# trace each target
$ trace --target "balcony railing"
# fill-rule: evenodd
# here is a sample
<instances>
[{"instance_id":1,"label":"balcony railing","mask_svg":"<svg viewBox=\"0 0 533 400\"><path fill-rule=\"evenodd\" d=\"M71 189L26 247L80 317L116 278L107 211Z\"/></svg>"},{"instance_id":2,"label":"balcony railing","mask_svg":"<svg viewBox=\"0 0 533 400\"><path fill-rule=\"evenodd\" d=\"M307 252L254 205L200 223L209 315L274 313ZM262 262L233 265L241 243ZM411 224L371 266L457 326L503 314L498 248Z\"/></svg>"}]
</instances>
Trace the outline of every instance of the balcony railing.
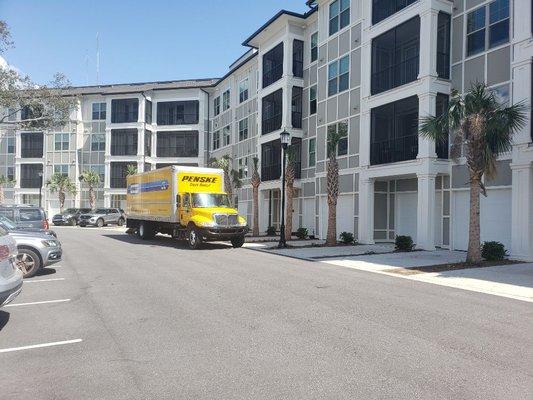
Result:
<instances>
[{"instance_id":1,"label":"balcony railing","mask_svg":"<svg viewBox=\"0 0 533 400\"><path fill-rule=\"evenodd\" d=\"M131 145L118 145L112 144L111 147L111 155L114 156L128 156L137 155L137 144Z\"/></svg>"},{"instance_id":2,"label":"balcony railing","mask_svg":"<svg viewBox=\"0 0 533 400\"><path fill-rule=\"evenodd\" d=\"M40 148L22 148L21 151L21 158L42 158L43 156L43 151L42 147Z\"/></svg>"},{"instance_id":3,"label":"balcony railing","mask_svg":"<svg viewBox=\"0 0 533 400\"><path fill-rule=\"evenodd\" d=\"M41 183L42 179L41 177L38 177L34 178L22 178L20 181L20 187L23 188L37 188L41 187Z\"/></svg>"},{"instance_id":4,"label":"balcony railing","mask_svg":"<svg viewBox=\"0 0 533 400\"><path fill-rule=\"evenodd\" d=\"M125 112L121 112L115 111L116 112L112 112L112 123L121 123L138 122L138 111Z\"/></svg>"},{"instance_id":5,"label":"balcony railing","mask_svg":"<svg viewBox=\"0 0 533 400\"><path fill-rule=\"evenodd\" d=\"M447 52L437 52L437 73L439 77L445 79L449 79L450 77L450 54Z\"/></svg>"},{"instance_id":6,"label":"balcony railing","mask_svg":"<svg viewBox=\"0 0 533 400\"><path fill-rule=\"evenodd\" d=\"M371 165L383 164L396 162L416 159L418 152L418 135L412 135L408 136L400 137L388 140L371 143Z\"/></svg>"},{"instance_id":7,"label":"balcony railing","mask_svg":"<svg viewBox=\"0 0 533 400\"><path fill-rule=\"evenodd\" d=\"M269 71L265 71L263 74L263 88L264 88L275 82L280 79L281 79L283 72L283 64L281 63L272 67Z\"/></svg>"},{"instance_id":8,"label":"balcony railing","mask_svg":"<svg viewBox=\"0 0 533 400\"><path fill-rule=\"evenodd\" d=\"M110 180L110 187L113 188L125 188L127 187L126 178L124 177L114 177L116 178L111 177Z\"/></svg>"},{"instance_id":9,"label":"balcony railing","mask_svg":"<svg viewBox=\"0 0 533 400\"><path fill-rule=\"evenodd\" d=\"M292 117L291 119L293 128L300 129L302 128L302 113L293 111L292 113Z\"/></svg>"},{"instance_id":10,"label":"balcony railing","mask_svg":"<svg viewBox=\"0 0 533 400\"><path fill-rule=\"evenodd\" d=\"M438 158L441 159L448 159L449 157L449 142L448 138L444 141L437 141L436 144L436 153Z\"/></svg>"},{"instance_id":11,"label":"balcony railing","mask_svg":"<svg viewBox=\"0 0 533 400\"><path fill-rule=\"evenodd\" d=\"M280 113L273 116L269 118L264 118L262 122L262 134L266 134L272 132L281 128L282 122L282 114L280 111Z\"/></svg>"},{"instance_id":12,"label":"balcony railing","mask_svg":"<svg viewBox=\"0 0 533 400\"><path fill-rule=\"evenodd\" d=\"M372 80L371 84L372 90L372 94L376 94L402 85L416 80L419 72L419 57L418 55L402 62L372 74Z\"/></svg>"},{"instance_id":13,"label":"balcony railing","mask_svg":"<svg viewBox=\"0 0 533 400\"><path fill-rule=\"evenodd\" d=\"M271 165L263 166L261 168L261 180L264 181L278 180L281 176L281 164L273 164L275 165Z\"/></svg>"}]
</instances>

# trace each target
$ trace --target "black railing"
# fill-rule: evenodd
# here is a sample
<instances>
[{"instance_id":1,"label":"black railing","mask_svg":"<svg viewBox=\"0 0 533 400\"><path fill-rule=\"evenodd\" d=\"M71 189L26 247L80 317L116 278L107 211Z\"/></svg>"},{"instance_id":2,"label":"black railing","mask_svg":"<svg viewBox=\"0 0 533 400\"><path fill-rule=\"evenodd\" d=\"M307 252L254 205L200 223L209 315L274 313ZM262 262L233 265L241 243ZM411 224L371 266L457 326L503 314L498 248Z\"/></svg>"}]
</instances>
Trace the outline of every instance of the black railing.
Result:
<instances>
[{"instance_id":1,"label":"black railing","mask_svg":"<svg viewBox=\"0 0 533 400\"><path fill-rule=\"evenodd\" d=\"M113 188L125 188L127 187L126 178L124 177L120 177L116 178L111 177L110 180L110 187Z\"/></svg>"},{"instance_id":2,"label":"black railing","mask_svg":"<svg viewBox=\"0 0 533 400\"><path fill-rule=\"evenodd\" d=\"M436 144L436 153L438 158L441 159L448 159L449 157L449 141L447 137L445 141L437 141Z\"/></svg>"},{"instance_id":3,"label":"black railing","mask_svg":"<svg viewBox=\"0 0 533 400\"><path fill-rule=\"evenodd\" d=\"M261 180L264 181L278 180L281 176L281 164L273 164L275 165L271 165L263 166L261 168Z\"/></svg>"},{"instance_id":4,"label":"black railing","mask_svg":"<svg viewBox=\"0 0 533 400\"><path fill-rule=\"evenodd\" d=\"M275 82L280 79L281 79L283 72L283 63L274 66L269 70L264 72L263 75L263 88L264 88Z\"/></svg>"},{"instance_id":5,"label":"black railing","mask_svg":"<svg viewBox=\"0 0 533 400\"><path fill-rule=\"evenodd\" d=\"M402 62L373 73L371 85L372 89L372 94L376 94L399 86L417 80L419 69L419 57L418 55Z\"/></svg>"},{"instance_id":6,"label":"black railing","mask_svg":"<svg viewBox=\"0 0 533 400\"><path fill-rule=\"evenodd\" d=\"M43 156L43 151L42 147L40 148L26 148L22 147L21 150L21 158L42 158Z\"/></svg>"},{"instance_id":7,"label":"black railing","mask_svg":"<svg viewBox=\"0 0 533 400\"><path fill-rule=\"evenodd\" d=\"M292 119L292 124L293 128L300 129L302 128L302 113L293 111L291 121Z\"/></svg>"},{"instance_id":8,"label":"black railing","mask_svg":"<svg viewBox=\"0 0 533 400\"><path fill-rule=\"evenodd\" d=\"M112 123L121 123L138 122L138 110L134 111L128 112L120 112L118 111L112 112Z\"/></svg>"},{"instance_id":9,"label":"black railing","mask_svg":"<svg viewBox=\"0 0 533 400\"><path fill-rule=\"evenodd\" d=\"M20 187L23 188L37 188L41 187L41 184L42 178L38 177L36 178L22 178L20 181Z\"/></svg>"},{"instance_id":10,"label":"black railing","mask_svg":"<svg viewBox=\"0 0 533 400\"><path fill-rule=\"evenodd\" d=\"M418 135L409 135L411 136L406 136L378 142L371 142L371 165L375 165L410 160L416 159L418 152Z\"/></svg>"},{"instance_id":11,"label":"black railing","mask_svg":"<svg viewBox=\"0 0 533 400\"><path fill-rule=\"evenodd\" d=\"M280 111L280 113L273 116L269 118L264 118L262 121L262 134L266 134L272 132L281 128L282 120L282 114Z\"/></svg>"},{"instance_id":12,"label":"black railing","mask_svg":"<svg viewBox=\"0 0 533 400\"><path fill-rule=\"evenodd\" d=\"M301 78L303 77L303 62L301 61L293 60L293 73L294 77L298 77Z\"/></svg>"},{"instance_id":13,"label":"black railing","mask_svg":"<svg viewBox=\"0 0 533 400\"><path fill-rule=\"evenodd\" d=\"M447 52L437 52L437 73L438 77L445 79L449 79L450 77L450 54Z\"/></svg>"},{"instance_id":14,"label":"black railing","mask_svg":"<svg viewBox=\"0 0 533 400\"><path fill-rule=\"evenodd\" d=\"M121 145L111 144L111 155L114 156L124 156L137 155L137 148L138 148L137 144L125 145Z\"/></svg>"},{"instance_id":15,"label":"black railing","mask_svg":"<svg viewBox=\"0 0 533 400\"><path fill-rule=\"evenodd\" d=\"M178 115L167 114L159 115L158 118L158 125L180 125L197 124L199 119L199 114L195 112L195 113L178 114Z\"/></svg>"},{"instance_id":16,"label":"black railing","mask_svg":"<svg viewBox=\"0 0 533 400\"><path fill-rule=\"evenodd\" d=\"M300 179L301 177L301 162L296 162L294 163L295 173L295 177L296 179Z\"/></svg>"}]
</instances>

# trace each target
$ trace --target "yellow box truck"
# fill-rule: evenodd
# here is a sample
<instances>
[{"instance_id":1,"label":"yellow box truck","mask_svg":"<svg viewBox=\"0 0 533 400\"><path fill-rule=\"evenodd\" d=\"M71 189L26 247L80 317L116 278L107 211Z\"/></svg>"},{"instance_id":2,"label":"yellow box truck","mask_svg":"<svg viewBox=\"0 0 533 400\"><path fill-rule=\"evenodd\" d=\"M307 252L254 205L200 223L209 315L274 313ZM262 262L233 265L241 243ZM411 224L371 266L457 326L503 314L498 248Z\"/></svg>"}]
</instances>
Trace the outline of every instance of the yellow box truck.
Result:
<instances>
[{"instance_id":1,"label":"yellow box truck","mask_svg":"<svg viewBox=\"0 0 533 400\"><path fill-rule=\"evenodd\" d=\"M153 238L158 232L171 235L176 238L187 240L190 248L197 249L203 241L230 241L235 248L243 245L248 228L245 218L239 215L237 210L231 207L229 199L224 190L224 172L220 169L178 166L172 166L132 175L127 177L127 228L143 239Z\"/></svg>"}]
</instances>

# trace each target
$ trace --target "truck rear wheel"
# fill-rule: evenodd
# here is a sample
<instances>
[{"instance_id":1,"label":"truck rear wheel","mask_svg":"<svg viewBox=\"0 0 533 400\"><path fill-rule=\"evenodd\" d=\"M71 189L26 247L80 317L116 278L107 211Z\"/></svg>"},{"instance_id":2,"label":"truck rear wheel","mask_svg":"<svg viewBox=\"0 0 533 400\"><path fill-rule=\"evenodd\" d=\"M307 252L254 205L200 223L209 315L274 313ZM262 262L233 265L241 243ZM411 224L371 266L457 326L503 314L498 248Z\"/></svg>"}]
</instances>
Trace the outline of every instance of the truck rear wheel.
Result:
<instances>
[{"instance_id":1,"label":"truck rear wheel","mask_svg":"<svg viewBox=\"0 0 533 400\"><path fill-rule=\"evenodd\" d=\"M202 238L198 230L195 226L189 226L187 233L187 238L189 246L192 249L198 249L200 246L202 242Z\"/></svg>"},{"instance_id":2,"label":"truck rear wheel","mask_svg":"<svg viewBox=\"0 0 533 400\"><path fill-rule=\"evenodd\" d=\"M145 222L141 222L139 225L138 232L139 237L144 240L148 240L154 238L155 234L154 230L150 224Z\"/></svg>"},{"instance_id":3,"label":"truck rear wheel","mask_svg":"<svg viewBox=\"0 0 533 400\"><path fill-rule=\"evenodd\" d=\"M231 243L234 248L238 248L242 247L245 241L245 237L244 236L240 236L231 239Z\"/></svg>"}]
</instances>

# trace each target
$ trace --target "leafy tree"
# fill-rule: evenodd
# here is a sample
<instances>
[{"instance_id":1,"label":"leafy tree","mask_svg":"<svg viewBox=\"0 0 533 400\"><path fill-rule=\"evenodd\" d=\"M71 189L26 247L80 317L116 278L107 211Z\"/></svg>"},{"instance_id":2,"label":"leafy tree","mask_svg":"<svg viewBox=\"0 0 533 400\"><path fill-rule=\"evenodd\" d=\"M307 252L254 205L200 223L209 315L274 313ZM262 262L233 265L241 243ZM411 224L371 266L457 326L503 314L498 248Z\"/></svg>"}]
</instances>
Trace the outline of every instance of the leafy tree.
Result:
<instances>
[{"instance_id":1,"label":"leafy tree","mask_svg":"<svg viewBox=\"0 0 533 400\"><path fill-rule=\"evenodd\" d=\"M138 173L138 169L136 164L128 164L126 168L126 176L129 176L134 175Z\"/></svg>"},{"instance_id":2,"label":"leafy tree","mask_svg":"<svg viewBox=\"0 0 533 400\"><path fill-rule=\"evenodd\" d=\"M15 180L10 179L2 175L1 177L0 175L0 204L4 203L5 199L5 195L4 190L5 186L10 185L15 183Z\"/></svg>"},{"instance_id":3,"label":"leafy tree","mask_svg":"<svg viewBox=\"0 0 533 400\"><path fill-rule=\"evenodd\" d=\"M285 153L286 158L285 179L285 184L287 197L286 202L286 210L285 233L284 233L286 241L291 240L293 225L292 227L294 188L294 183L296 176L296 152L294 146L289 146Z\"/></svg>"},{"instance_id":4,"label":"leafy tree","mask_svg":"<svg viewBox=\"0 0 533 400\"><path fill-rule=\"evenodd\" d=\"M452 136L451 158L456 160L463 150L470 177L469 183L470 189L469 239L467 257L467 262L476 263L481 262L480 229L480 191L486 197L486 192L483 182L483 176L492 178L497 174L496 163L498 155L510 151L512 147L512 134L524 126L526 119L526 108L523 103L507 106L499 103L494 93L489 90L484 83L477 83L472 85L469 92L463 95L456 91L452 92L447 110L441 116L430 116L421 118L420 135L430 138L436 141L445 142L450 132Z\"/></svg>"},{"instance_id":5,"label":"leafy tree","mask_svg":"<svg viewBox=\"0 0 533 400\"><path fill-rule=\"evenodd\" d=\"M261 183L261 179L258 168L258 164L259 160L258 157L253 157L253 170L251 179L251 183L253 191L253 215L252 232L253 236L259 236L259 212L258 208L259 200L259 187Z\"/></svg>"},{"instance_id":6,"label":"leafy tree","mask_svg":"<svg viewBox=\"0 0 533 400\"><path fill-rule=\"evenodd\" d=\"M77 193L76 185L72 182L68 176L60 173L54 173L51 177L45 184L49 189L53 193L58 193L58 198L60 206L60 212L63 213L64 205L67 193L74 195Z\"/></svg>"},{"instance_id":7,"label":"leafy tree","mask_svg":"<svg viewBox=\"0 0 533 400\"><path fill-rule=\"evenodd\" d=\"M89 191L89 200L90 208L94 210L96 203L95 188L101 183L100 176L96 171L92 170L85 170L80 176L80 181L86 183L88 187Z\"/></svg>"}]
</instances>

